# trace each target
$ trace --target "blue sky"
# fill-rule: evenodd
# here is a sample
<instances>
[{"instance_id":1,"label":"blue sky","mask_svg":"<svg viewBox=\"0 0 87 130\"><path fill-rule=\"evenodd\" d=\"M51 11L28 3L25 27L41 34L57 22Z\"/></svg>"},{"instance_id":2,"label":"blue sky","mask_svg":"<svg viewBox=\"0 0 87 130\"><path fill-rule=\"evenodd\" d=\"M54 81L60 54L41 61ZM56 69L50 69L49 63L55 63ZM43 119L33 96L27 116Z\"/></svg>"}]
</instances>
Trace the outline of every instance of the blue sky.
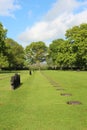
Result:
<instances>
[{"instance_id":1,"label":"blue sky","mask_svg":"<svg viewBox=\"0 0 87 130\"><path fill-rule=\"evenodd\" d=\"M7 37L14 39L16 41L24 47L25 47L34 41L43 41L48 45L50 44L52 40L60 38L64 38L64 37L66 30L76 25L78 25L82 23L87 23L87 0L0 0L0 21L8 31L7 33Z\"/></svg>"}]
</instances>

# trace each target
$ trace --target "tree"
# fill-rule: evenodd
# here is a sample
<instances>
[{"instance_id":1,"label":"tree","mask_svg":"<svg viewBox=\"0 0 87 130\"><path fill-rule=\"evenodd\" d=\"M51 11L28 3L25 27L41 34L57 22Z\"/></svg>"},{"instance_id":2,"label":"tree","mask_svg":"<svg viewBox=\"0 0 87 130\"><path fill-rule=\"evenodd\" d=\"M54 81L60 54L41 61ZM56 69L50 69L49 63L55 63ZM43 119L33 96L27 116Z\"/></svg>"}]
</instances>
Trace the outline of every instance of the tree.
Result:
<instances>
[{"instance_id":1,"label":"tree","mask_svg":"<svg viewBox=\"0 0 87 130\"><path fill-rule=\"evenodd\" d=\"M0 54L0 70L5 67L8 67L8 61L6 56L2 56L4 55L1 53Z\"/></svg>"},{"instance_id":2,"label":"tree","mask_svg":"<svg viewBox=\"0 0 87 130\"><path fill-rule=\"evenodd\" d=\"M49 64L52 68L61 67L63 62L62 59L63 61L63 54L62 53L64 49L64 42L66 42L62 39L56 39L58 40L54 40L50 45L49 47L48 58L48 62L47 60L48 66Z\"/></svg>"},{"instance_id":3,"label":"tree","mask_svg":"<svg viewBox=\"0 0 87 130\"><path fill-rule=\"evenodd\" d=\"M0 69L4 68L2 67L7 67L8 65L7 56L5 55L6 47L5 42L7 31L3 26L1 22L0 25Z\"/></svg>"},{"instance_id":4,"label":"tree","mask_svg":"<svg viewBox=\"0 0 87 130\"><path fill-rule=\"evenodd\" d=\"M80 26L75 26L72 28L68 30L67 30L65 35L68 41L71 45L72 49L72 53L76 56L76 59L75 64L76 68L83 69L87 69L87 24L83 23L85 24L78 25Z\"/></svg>"},{"instance_id":5,"label":"tree","mask_svg":"<svg viewBox=\"0 0 87 130\"><path fill-rule=\"evenodd\" d=\"M38 42L33 42L25 48L26 62L27 60L28 65L37 64L41 63L45 61L46 61L47 48L44 42L40 41Z\"/></svg>"},{"instance_id":6,"label":"tree","mask_svg":"<svg viewBox=\"0 0 87 130\"><path fill-rule=\"evenodd\" d=\"M8 59L9 64L9 68L13 68L18 69L19 68L23 68L24 64L24 59L25 61L24 56L24 50L22 46L17 43L17 42L10 38L7 38L5 41L7 50L6 54Z\"/></svg>"},{"instance_id":7,"label":"tree","mask_svg":"<svg viewBox=\"0 0 87 130\"><path fill-rule=\"evenodd\" d=\"M2 24L3 23L0 23L0 53L4 53L5 49L5 41L7 32L6 28L5 30Z\"/></svg>"}]
</instances>

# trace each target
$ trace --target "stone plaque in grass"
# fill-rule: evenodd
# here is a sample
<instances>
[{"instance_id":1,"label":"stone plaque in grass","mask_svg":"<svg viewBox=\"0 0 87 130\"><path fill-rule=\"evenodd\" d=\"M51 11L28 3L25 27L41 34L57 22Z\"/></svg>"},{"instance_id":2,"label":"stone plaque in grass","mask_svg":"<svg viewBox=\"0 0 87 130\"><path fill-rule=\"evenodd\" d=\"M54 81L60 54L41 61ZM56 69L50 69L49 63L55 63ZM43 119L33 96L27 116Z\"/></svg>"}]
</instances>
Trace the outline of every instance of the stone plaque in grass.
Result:
<instances>
[{"instance_id":1,"label":"stone plaque in grass","mask_svg":"<svg viewBox=\"0 0 87 130\"><path fill-rule=\"evenodd\" d=\"M57 88L56 90L60 91L61 90L66 90L63 88Z\"/></svg>"},{"instance_id":2,"label":"stone plaque in grass","mask_svg":"<svg viewBox=\"0 0 87 130\"><path fill-rule=\"evenodd\" d=\"M72 94L68 93L62 93L59 95L64 96L72 96Z\"/></svg>"},{"instance_id":3,"label":"stone plaque in grass","mask_svg":"<svg viewBox=\"0 0 87 130\"><path fill-rule=\"evenodd\" d=\"M58 85L53 85L54 87L58 87Z\"/></svg>"},{"instance_id":4,"label":"stone plaque in grass","mask_svg":"<svg viewBox=\"0 0 87 130\"><path fill-rule=\"evenodd\" d=\"M80 105L83 104L79 101L68 101L67 104L72 105Z\"/></svg>"}]
</instances>

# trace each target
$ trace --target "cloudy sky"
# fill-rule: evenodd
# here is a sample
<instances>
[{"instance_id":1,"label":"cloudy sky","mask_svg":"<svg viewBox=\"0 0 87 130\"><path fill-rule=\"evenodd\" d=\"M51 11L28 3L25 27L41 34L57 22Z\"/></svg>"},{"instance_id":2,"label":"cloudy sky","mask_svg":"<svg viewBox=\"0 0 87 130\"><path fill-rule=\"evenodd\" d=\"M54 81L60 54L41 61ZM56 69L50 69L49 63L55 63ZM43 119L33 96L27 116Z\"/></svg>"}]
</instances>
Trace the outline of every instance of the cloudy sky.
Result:
<instances>
[{"instance_id":1,"label":"cloudy sky","mask_svg":"<svg viewBox=\"0 0 87 130\"><path fill-rule=\"evenodd\" d=\"M82 23L87 23L87 0L0 0L0 21L8 31L7 36L8 37L13 39L23 46L25 47L34 41L44 41L47 45L51 43L52 40L60 38L64 38L64 37L66 30L76 25L78 25Z\"/></svg>"}]
</instances>

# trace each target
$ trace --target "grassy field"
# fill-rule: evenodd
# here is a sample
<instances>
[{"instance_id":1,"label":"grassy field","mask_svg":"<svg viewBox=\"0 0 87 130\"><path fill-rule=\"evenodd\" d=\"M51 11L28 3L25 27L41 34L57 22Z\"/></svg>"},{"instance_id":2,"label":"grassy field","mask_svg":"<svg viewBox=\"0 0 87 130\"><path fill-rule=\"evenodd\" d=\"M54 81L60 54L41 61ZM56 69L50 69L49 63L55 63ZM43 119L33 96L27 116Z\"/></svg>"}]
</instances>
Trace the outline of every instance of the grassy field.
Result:
<instances>
[{"instance_id":1,"label":"grassy field","mask_svg":"<svg viewBox=\"0 0 87 130\"><path fill-rule=\"evenodd\" d=\"M41 71L36 71L30 76L28 72L29 71L23 71L19 73L21 77L21 85L18 89L14 90L11 89L10 82L10 80L11 76L15 73L0 73L0 130L87 130L87 72L67 71L45 71L39 72ZM80 104L75 104L71 105L67 104L67 101L78 101L82 103ZM63 94L66 93L71 94L71 96L61 96L61 94ZM61 88L63 89L58 89Z\"/></svg>"}]
</instances>

